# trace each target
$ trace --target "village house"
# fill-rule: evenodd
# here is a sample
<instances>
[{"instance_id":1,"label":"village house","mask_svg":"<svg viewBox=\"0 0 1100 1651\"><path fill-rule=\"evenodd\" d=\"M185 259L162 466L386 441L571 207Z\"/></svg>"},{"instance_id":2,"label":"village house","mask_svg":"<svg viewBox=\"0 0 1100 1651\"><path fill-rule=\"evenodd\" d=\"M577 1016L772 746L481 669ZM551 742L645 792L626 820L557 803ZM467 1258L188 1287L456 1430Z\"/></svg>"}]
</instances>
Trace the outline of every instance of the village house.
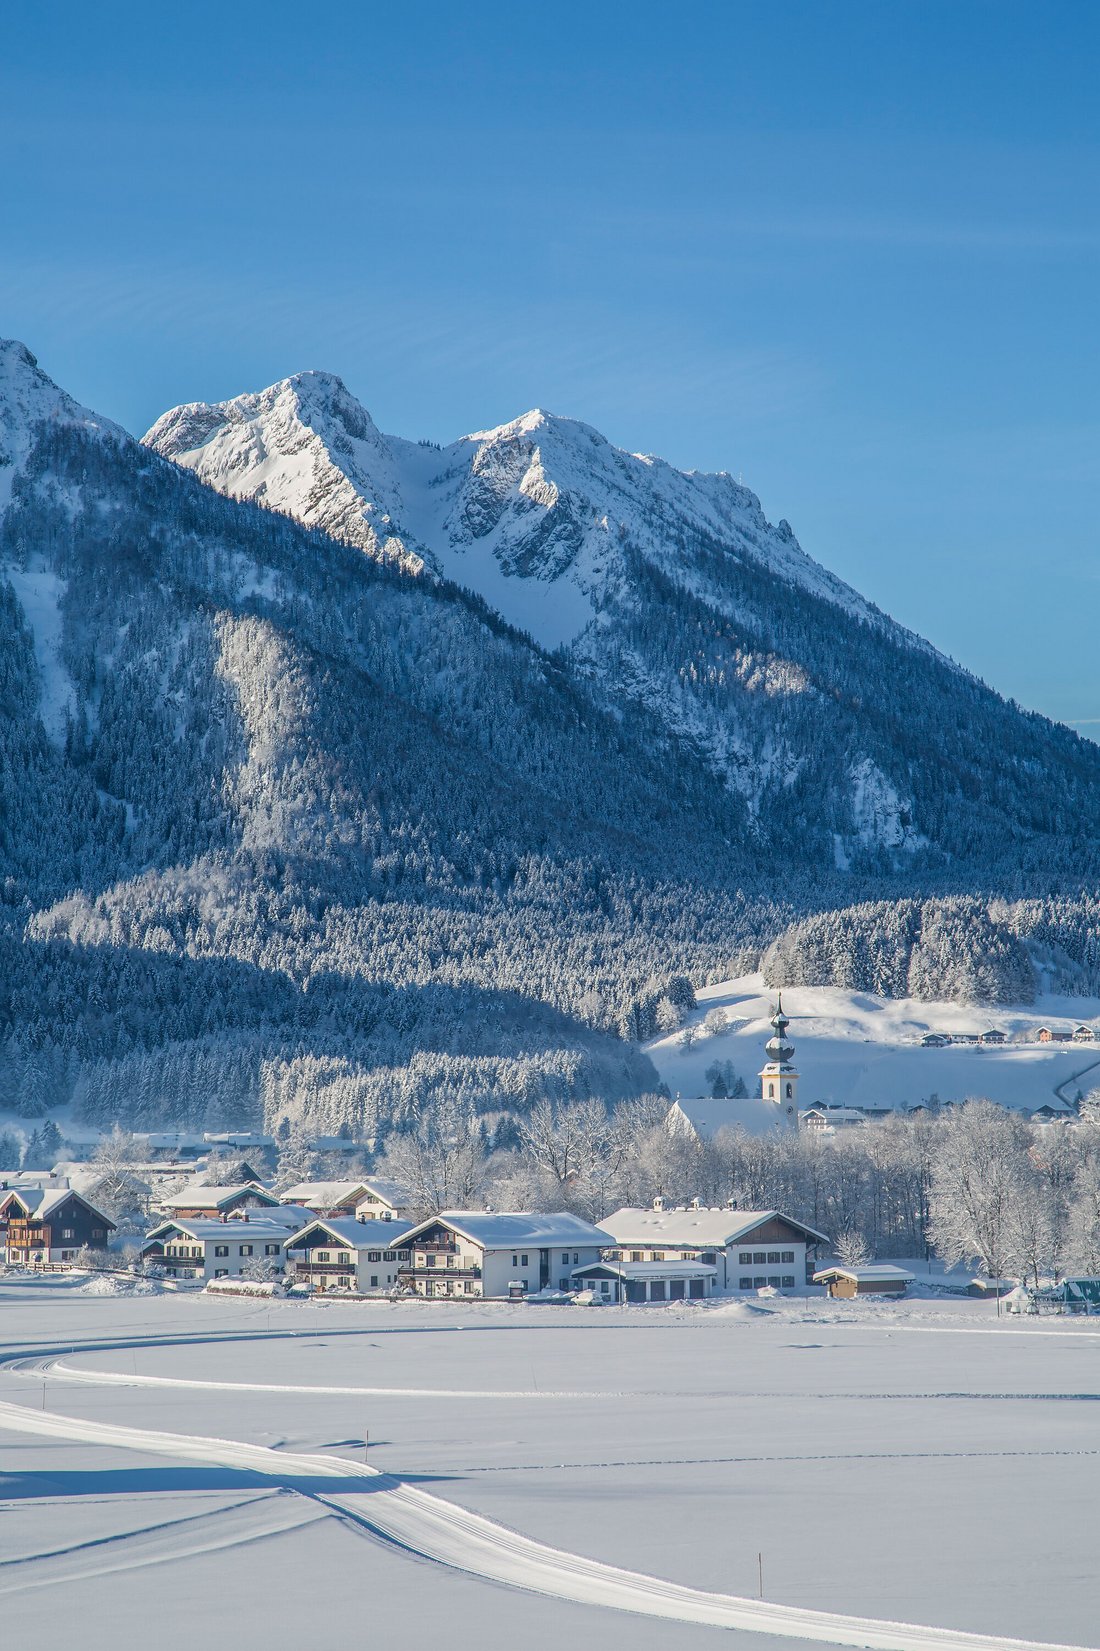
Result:
<instances>
[{"instance_id":1,"label":"village house","mask_svg":"<svg viewBox=\"0 0 1100 1651\"><path fill-rule=\"evenodd\" d=\"M365 1191L355 1210L356 1217L362 1221L374 1219L392 1220L410 1218L412 1211L412 1192L399 1181L385 1177L367 1176L363 1181Z\"/></svg>"},{"instance_id":2,"label":"village house","mask_svg":"<svg viewBox=\"0 0 1100 1651\"><path fill-rule=\"evenodd\" d=\"M568 1291L574 1269L599 1261L603 1250L612 1242L610 1233L570 1214L490 1213L482 1211L444 1211L403 1233L400 1244L409 1251L408 1260L397 1268L399 1282L420 1296L468 1296L506 1298L511 1295L534 1294L547 1289Z\"/></svg>"},{"instance_id":3,"label":"village house","mask_svg":"<svg viewBox=\"0 0 1100 1651\"><path fill-rule=\"evenodd\" d=\"M825 1285L831 1298L850 1299L859 1296L900 1296L905 1294L909 1284L914 1283L914 1275L899 1267L886 1263L871 1263L859 1266L847 1267L836 1264L814 1273L813 1283Z\"/></svg>"},{"instance_id":4,"label":"village house","mask_svg":"<svg viewBox=\"0 0 1100 1651\"><path fill-rule=\"evenodd\" d=\"M283 1217L282 1209L276 1218L265 1211L255 1214L244 1212L234 1218L178 1217L165 1221L150 1232L142 1250L142 1260L162 1266L166 1276L177 1279L202 1281L268 1272L281 1275L285 1264L284 1248L289 1232L294 1230ZM300 1225L303 1212L297 1211L294 1226Z\"/></svg>"},{"instance_id":5,"label":"village house","mask_svg":"<svg viewBox=\"0 0 1100 1651\"><path fill-rule=\"evenodd\" d=\"M701 1262L681 1260L640 1262L602 1259L573 1269L571 1276L574 1289L589 1291L600 1301L612 1304L628 1303L635 1304L704 1299L714 1292L718 1267Z\"/></svg>"},{"instance_id":6,"label":"village house","mask_svg":"<svg viewBox=\"0 0 1100 1651\"><path fill-rule=\"evenodd\" d=\"M288 1188L281 1194L281 1201L303 1206L320 1216L354 1218L358 1206L368 1194L369 1190L365 1182L359 1180L325 1181L302 1182Z\"/></svg>"},{"instance_id":7,"label":"village house","mask_svg":"<svg viewBox=\"0 0 1100 1651\"><path fill-rule=\"evenodd\" d=\"M602 1228L613 1236L614 1246L605 1253L606 1260L633 1263L680 1261L700 1262L716 1268L715 1288L721 1292L747 1291L767 1287L783 1290L803 1289L810 1280L818 1246L829 1242L827 1236L778 1211L742 1211L734 1207L706 1208L696 1200L687 1208L665 1209L663 1198L656 1198L651 1209L624 1207L601 1221Z\"/></svg>"},{"instance_id":8,"label":"village house","mask_svg":"<svg viewBox=\"0 0 1100 1651\"><path fill-rule=\"evenodd\" d=\"M71 1263L82 1248L106 1250L109 1232L115 1231L115 1223L74 1189L58 1188L24 1189L16 1195L7 1215L6 1260L13 1265Z\"/></svg>"},{"instance_id":9,"label":"village house","mask_svg":"<svg viewBox=\"0 0 1100 1651\"><path fill-rule=\"evenodd\" d=\"M405 1233L412 1230L412 1223L397 1221L360 1221L351 1216L314 1219L286 1238L287 1275L296 1283L307 1283L319 1291L346 1291L362 1294L393 1289L399 1285L398 1268L409 1263L410 1252L401 1244Z\"/></svg>"},{"instance_id":10,"label":"village house","mask_svg":"<svg viewBox=\"0 0 1100 1651\"><path fill-rule=\"evenodd\" d=\"M166 1217L215 1219L247 1211L275 1208L280 1204L279 1197L255 1181L231 1186L207 1186L191 1183L179 1191L164 1196L157 1205L157 1210Z\"/></svg>"},{"instance_id":11,"label":"village house","mask_svg":"<svg viewBox=\"0 0 1100 1651\"><path fill-rule=\"evenodd\" d=\"M806 1109L798 1114L799 1127L812 1132L834 1133L839 1129L868 1127L868 1118L861 1109L838 1105L821 1104Z\"/></svg>"}]
</instances>

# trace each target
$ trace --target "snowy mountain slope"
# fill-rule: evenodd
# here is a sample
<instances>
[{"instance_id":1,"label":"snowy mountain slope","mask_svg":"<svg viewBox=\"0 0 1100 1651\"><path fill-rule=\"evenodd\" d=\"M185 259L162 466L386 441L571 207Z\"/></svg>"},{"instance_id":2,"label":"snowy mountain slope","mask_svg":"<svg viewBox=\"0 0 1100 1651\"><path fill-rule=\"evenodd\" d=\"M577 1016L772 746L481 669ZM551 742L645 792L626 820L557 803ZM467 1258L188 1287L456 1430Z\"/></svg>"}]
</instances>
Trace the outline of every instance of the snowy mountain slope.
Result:
<instances>
[{"instance_id":1,"label":"snowy mountain slope","mask_svg":"<svg viewBox=\"0 0 1100 1651\"><path fill-rule=\"evenodd\" d=\"M400 543L394 523L403 516L402 476L389 444L338 379L326 373L300 373L256 395L243 395L216 407L198 403L177 408L164 415L144 438L147 445L167 456L202 457L188 467L229 497L257 501L359 548L381 561L392 560L416 572L424 565L413 549Z\"/></svg>"},{"instance_id":2,"label":"snowy mountain slope","mask_svg":"<svg viewBox=\"0 0 1100 1651\"><path fill-rule=\"evenodd\" d=\"M38 370L37 360L22 342L0 338L0 515L11 501L14 483L23 470L34 444L36 431L44 424L66 426L98 432L106 438L130 440L120 427L83 407Z\"/></svg>"},{"instance_id":3,"label":"snowy mountain slope","mask_svg":"<svg viewBox=\"0 0 1100 1651\"><path fill-rule=\"evenodd\" d=\"M562 650L572 670L615 711L640 710L657 724L659 745L691 749L731 797L741 801L760 838L782 836L798 852L841 871L905 871L914 861L983 853L992 836L1031 835L1041 820L1032 793L1035 761L1094 767L1075 735L1021 715L804 554L787 523L769 524L756 497L727 474L683 472L656 458L621 452L586 424L538 411L439 449L383 435L338 378L307 373L231 402L174 409L156 423L144 440L221 492L263 501L370 553L471 589L546 648Z\"/></svg>"}]
</instances>

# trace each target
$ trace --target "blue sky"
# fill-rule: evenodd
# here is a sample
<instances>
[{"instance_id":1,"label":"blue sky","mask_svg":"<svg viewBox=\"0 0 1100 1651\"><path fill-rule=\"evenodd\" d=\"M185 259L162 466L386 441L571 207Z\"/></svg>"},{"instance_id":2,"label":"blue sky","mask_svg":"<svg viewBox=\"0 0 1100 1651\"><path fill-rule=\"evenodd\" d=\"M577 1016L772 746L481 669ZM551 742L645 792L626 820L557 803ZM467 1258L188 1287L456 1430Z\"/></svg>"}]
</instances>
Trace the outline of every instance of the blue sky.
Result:
<instances>
[{"instance_id":1,"label":"blue sky","mask_svg":"<svg viewBox=\"0 0 1100 1651\"><path fill-rule=\"evenodd\" d=\"M1100 305L1100 8L1084 3L1016 4L1011 0L836 0L700 3L415 4L90 6L43 1L7 27L0 68L0 333L22 337L64 387L138 432L177 401L220 398L312 365L339 372L387 430L444 440L540 405L588 420L621 445L743 475L773 518L788 517L807 550L1007 694L1100 737L1100 651L1093 640L1100 585Z\"/></svg>"}]
</instances>

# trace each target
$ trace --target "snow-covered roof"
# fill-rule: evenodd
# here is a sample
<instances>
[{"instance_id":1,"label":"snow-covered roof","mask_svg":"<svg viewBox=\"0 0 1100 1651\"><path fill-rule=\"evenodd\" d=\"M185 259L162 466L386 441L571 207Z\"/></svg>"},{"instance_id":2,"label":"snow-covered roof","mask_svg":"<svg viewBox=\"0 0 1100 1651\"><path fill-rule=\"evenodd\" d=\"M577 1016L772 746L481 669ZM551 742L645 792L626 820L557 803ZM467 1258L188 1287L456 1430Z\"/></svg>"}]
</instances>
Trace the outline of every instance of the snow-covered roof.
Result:
<instances>
[{"instance_id":1,"label":"snow-covered roof","mask_svg":"<svg viewBox=\"0 0 1100 1651\"><path fill-rule=\"evenodd\" d=\"M778 1219L799 1230L809 1242L828 1242L826 1236L796 1219L777 1210L755 1211L724 1208L689 1208L661 1209L624 1207L602 1220L602 1226L619 1245L689 1247L724 1247L750 1235L753 1230L768 1220Z\"/></svg>"},{"instance_id":2,"label":"snow-covered roof","mask_svg":"<svg viewBox=\"0 0 1100 1651\"><path fill-rule=\"evenodd\" d=\"M245 1131L229 1131L225 1132L204 1132L202 1139L204 1143L231 1147L235 1149L258 1148L273 1148L277 1145L274 1136L265 1134Z\"/></svg>"},{"instance_id":3,"label":"snow-covered roof","mask_svg":"<svg viewBox=\"0 0 1100 1651\"><path fill-rule=\"evenodd\" d=\"M413 1239L436 1222L441 1222L485 1249L508 1249L520 1246L531 1248L561 1245L607 1246L611 1241L610 1233L566 1212L549 1213L462 1211L444 1211L409 1230L408 1236Z\"/></svg>"},{"instance_id":4,"label":"snow-covered roof","mask_svg":"<svg viewBox=\"0 0 1100 1651\"><path fill-rule=\"evenodd\" d=\"M256 1240L285 1242L291 1229L282 1221L269 1219L266 1214L244 1222L232 1221L228 1222L206 1217L186 1218L176 1217L162 1223L148 1234L146 1243L150 1243L174 1231L180 1232L198 1243L249 1242Z\"/></svg>"},{"instance_id":5,"label":"snow-covered roof","mask_svg":"<svg viewBox=\"0 0 1100 1651\"><path fill-rule=\"evenodd\" d=\"M245 1193L253 1195L263 1203L276 1206L280 1200L267 1189L254 1182L231 1186L207 1186L192 1184L174 1193L166 1195L160 1202L167 1209L197 1209L202 1208L219 1209Z\"/></svg>"},{"instance_id":6,"label":"snow-covered roof","mask_svg":"<svg viewBox=\"0 0 1100 1651\"><path fill-rule=\"evenodd\" d=\"M366 1184L360 1180L346 1181L320 1181L299 1183L287 1189L280 1195L283 1202L301 1204L307 1207L314 1205L334 1205L348 1202L360 1196L366 1189Z\"/></svg>"},{"instance_id":7,"label":"snow-covered roof","mask_svg":"<svg viewBox=\"0 0 1100 1651\"><path fill-rule=\"evenodd\" d=\"M30 1204L29 1217L37 1222L44 1222L70 1198L75 1198L90 1212L101 1219L107 1227L114 1228L116 1223L81 1193L66 1186L62 1188L40 1189L38 1196L29 1189L19 1193L25 1204Z\"/></svg>"},{"instance_id":8,"label":"snow-covered roof","mask_svg":"<svg viewBox=\"0 0 1100 1651\"><path fill-rule=\"evenodd\" d=\"M397 1220L382 1223L357 1221L354 1217L342 1217L326 1218L315 1215L294 1231L286 1242L291 1247L310 1232L320 1230L330 1235L342 1246L359 1250L390 1249L400 1242L404 1234L412 1230L413 1223Z\"/></svg>"},{"instance_id":9,"label":"snow-covered roof","mask_svg":"<svg viewBox=\"0 0 1100 1651\"><path fill-rule=\"evenodd\" d=\"M704 1140L712 1139L721 1129L741 1128L753 1136L767 1135L793 1126L794 1119L787 1116L783 1107L758 1097L726 1098L678 1096L670 1108L666 1122L671 1132L693 1134Z\"/></svg>"},{"instance_id":10,"label":"snow-covered roof","mask_svg":"<svg viewBox=\"0 0 1100 1651\"><path fill-rule=\"evenodd\" d=\"M363 1178L362 1184L365 1190L365 1196L361 1202L371 1206L372 1200L368 1195L373 1195L373 1199L387 1204L394 1209L406 1208L412 1203L412 1194L409 1188L397 1180L385 1177L368 1176Z\"/></svg>"},{"instance_id":11,"label":"snow-covered roof","mask_svg":"<svg viewBox=\"0 0 1100 1651\"><path fill-rule=\"evenodd\" d=\"M817 1105L808 1108L798 1114L801 1120L811 1116L821 1117L831 1124L840 1124L862 1125L867 1123L866 1114L860 1109L843 1106Z\"/></svg>"},{"instance_id":12,"label":"snow-covered roof","mask_svg":"<svg viewBox=\"0 0 1100 1651\"><path fill-rule=\"evenodd\" d=\"M814 1282L823 1281L837 1277L842 1277L858 1282L914 1282L915 1275L904 1269L889 1263L871 1263L858 1266L848 1267L836 1264L814 1273Z\"/></svg>"}]
</instances>

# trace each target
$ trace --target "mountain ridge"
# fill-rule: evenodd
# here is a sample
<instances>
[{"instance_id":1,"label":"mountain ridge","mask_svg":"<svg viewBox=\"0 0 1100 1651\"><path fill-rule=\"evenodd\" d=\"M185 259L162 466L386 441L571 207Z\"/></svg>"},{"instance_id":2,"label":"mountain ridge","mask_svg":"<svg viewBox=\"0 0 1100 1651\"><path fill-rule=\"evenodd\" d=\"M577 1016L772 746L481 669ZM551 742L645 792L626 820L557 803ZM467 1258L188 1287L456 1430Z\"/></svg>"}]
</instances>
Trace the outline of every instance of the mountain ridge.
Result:
<instances>
[{"instance_id":1,"label":"mountain ridge","mask_svg":"<svg viewBox=\"0 0 1100 1651\"><path fill-rule=\"evenodd\" d=\"M819 821L810 853L842 871L870 862L881 872L925 855L951 858L956 852L940 795L929 812L918 789L944 789L927 759L916 777L901 703L886 719L874 702L892 677L924 675L931 695L987 696L985 711L1013 712L994 692L806 555L787 522L769 523L756 496L726 472L681 471L658 458L618 450L589 425L538 409L440 448L384 435L336 374L297 374L255 394L169 411L151 428L144 441L219 491L269 504L413 573L447 578L478 593L505 618L563 657L614 708L643 707L679 747L690 743L720 783L743 802L764 836L776 818L787 829L792 794L811 789L803 811ZM960 754L961 774L950 782L966 805L984 782ZM815 746L829 748L833 763L806 780ZM307 487L295 459L302 443L312 454ZM1068 757L1066 736L1045 723Z\"/></svg>"}]
</instances>

